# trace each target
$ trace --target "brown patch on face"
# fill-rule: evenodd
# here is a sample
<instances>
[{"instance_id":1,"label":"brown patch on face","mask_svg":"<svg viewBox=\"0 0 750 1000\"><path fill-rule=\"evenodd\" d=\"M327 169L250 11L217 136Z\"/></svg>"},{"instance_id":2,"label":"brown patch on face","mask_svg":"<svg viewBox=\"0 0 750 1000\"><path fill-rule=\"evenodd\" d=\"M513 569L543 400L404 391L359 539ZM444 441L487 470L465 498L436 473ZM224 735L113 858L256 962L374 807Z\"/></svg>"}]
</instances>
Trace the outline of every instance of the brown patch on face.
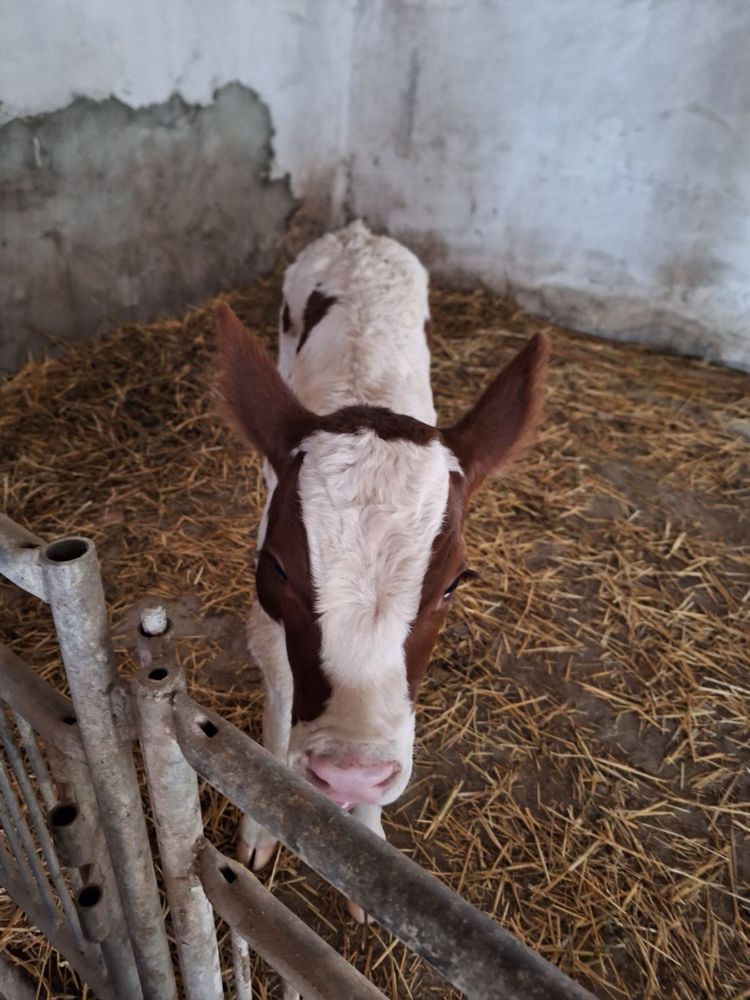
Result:
<instances>
[{"instance_id":1,"label":"brown patch on face","mask_svg":"<svg viewBox=\"0 0 750 1000\"><path fill-rule=\"evenodd\" d=\"M314 609L314 595L310 568L307 535L303 520L298 487L299 470L305 455L300 452L281 474L270 505L267 531L256 572L256 588L259 601L265 612L284 627L287 652L293 676L293 695L292 722L313 720L322 713L331 695L331 688L323 672L320 657L322 637L317 615Z\"/></svg>"},{"instance_id":2,"label":"brown patch on face","mask_svg":"<svg viewBox=\"0 0 750 1000\"><path fill-rule=\"evenodd\" d=\"M431 317L428 316L424 322L424 332L428 347L432 350L433 342L433 333L432 335L433 327Z\"/></svg>"},{"instance_id":3,"label":"brown patch on face","mask_svg":"<svg viewBox=\"0 0 750 1000\"><path fill-rule=\"evenodd\" d=\"M300 351L306 342L311 331L325 317L329 310L337 301L336 297L326 295L315 289L309 297L305 305L303 316L303 329L301 337L296 350L296 354Z\"/></svg>"},{"instance_id":4,"label":"brown patch on face","mask_svg":"<svg viewBox=\"0 0 750 1000\"><path fill-rule=\"evenodd\" d=\"M331 414L319 418L319 429L333 433L354 433L363 429L373 430L383 440L404 440L421 445L426 445L439 436L439 431L435 428L407 415L398 414L386 408L363 405L356 405L343 408Z\"/></svg>"},{"instance_id":5,"label":"brown patch on face","mask_svg":"<svg viewBox=\"0 0 750 1000\"><path fill-rule=\"evenodd\" d=\"M444 523L434 541L426 575L423 581L419 610L413 622L405 644L405 653L407 676L410 698L414 702L425 673L434 645L447 613L449 602L443 595L464 568L464 554L462 538L465 491L465 481L459 473L451 473L448 499Z\"/></svg>"}]
</instances>

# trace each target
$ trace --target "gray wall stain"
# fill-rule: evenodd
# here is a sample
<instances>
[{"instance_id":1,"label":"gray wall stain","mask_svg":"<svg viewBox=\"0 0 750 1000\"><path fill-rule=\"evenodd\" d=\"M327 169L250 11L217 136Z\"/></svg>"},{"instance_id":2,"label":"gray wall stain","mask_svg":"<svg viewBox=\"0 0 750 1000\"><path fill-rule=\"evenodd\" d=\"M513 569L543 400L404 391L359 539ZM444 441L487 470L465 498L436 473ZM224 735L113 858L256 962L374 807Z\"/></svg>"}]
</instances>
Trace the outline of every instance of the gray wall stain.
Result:
<instances>
[{"instance_id":1,"label":"gray wall stain","mask_svg":"<svg viewBox=\"0 0 750 1000\"><path fill-rule=\"evenodd\" d=\"M412 148L420 67L418 49L412 49L409 61L408 75L404 91L401 112L395 129L394 142L398 153L405 158L410 156Z\"/></svg>"},{"instance_id":2,"label":"gray wall stain","mask_svg":"<svg viewBox=\"0 0 750 1000\"><path fill-rule=\"evenodd\" d=\"M31 352L37 355L60 340L89 337L120 321L145 321L163 313L173 313L218 291L247 281L274 265L294 203L288 180L270 180L272 127L268 109L251 89L232 83L217 91L210 106L190 105L176 95L164 103L134 109L115 99L98 102L80 98L61 110L33 118L12 120L0 129L0 368L13 371Z\"/></svg>"}]
</instances>

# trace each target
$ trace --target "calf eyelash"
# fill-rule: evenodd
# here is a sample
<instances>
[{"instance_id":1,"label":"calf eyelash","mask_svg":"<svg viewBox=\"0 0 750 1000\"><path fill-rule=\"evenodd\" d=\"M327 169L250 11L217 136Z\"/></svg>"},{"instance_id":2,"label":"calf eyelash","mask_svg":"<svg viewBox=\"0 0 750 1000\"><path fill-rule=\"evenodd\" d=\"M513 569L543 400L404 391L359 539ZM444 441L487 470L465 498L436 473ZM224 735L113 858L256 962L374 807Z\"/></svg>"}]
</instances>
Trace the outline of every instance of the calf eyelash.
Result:
<instances>
[{"instance_id":1,"label":"calf eyelash","mask_svg":"<svg viewBox=\"0 0 750 1000\"><path fill-rule=\"evenodd\" d=\"M461 572L452 582L448 588L443 592L443 600L449 600L452 595L461 583L467 580L474 580L479 578L479 574L475 571L468 569Z\"/></svg>"}]
</instances>

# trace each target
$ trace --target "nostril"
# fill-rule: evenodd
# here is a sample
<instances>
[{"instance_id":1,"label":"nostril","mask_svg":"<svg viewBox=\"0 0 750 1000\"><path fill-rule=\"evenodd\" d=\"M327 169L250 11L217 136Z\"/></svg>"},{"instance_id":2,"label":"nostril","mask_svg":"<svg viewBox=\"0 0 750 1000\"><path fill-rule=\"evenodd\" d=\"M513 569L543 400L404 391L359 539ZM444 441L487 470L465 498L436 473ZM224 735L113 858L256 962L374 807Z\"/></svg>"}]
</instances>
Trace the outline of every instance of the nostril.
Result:
<instances>
[{"instance_id":1,"label":"nostril","mask_svg":"<svg viewBox=\"0 0 750 1000\"><path fill-rule=\"evenodd\" d=\"M326 790L331 788L330 784L315 771L313 767L308 765L307 769L307 776L309 781L320 790Z\"/></svg>"}]
</instances>

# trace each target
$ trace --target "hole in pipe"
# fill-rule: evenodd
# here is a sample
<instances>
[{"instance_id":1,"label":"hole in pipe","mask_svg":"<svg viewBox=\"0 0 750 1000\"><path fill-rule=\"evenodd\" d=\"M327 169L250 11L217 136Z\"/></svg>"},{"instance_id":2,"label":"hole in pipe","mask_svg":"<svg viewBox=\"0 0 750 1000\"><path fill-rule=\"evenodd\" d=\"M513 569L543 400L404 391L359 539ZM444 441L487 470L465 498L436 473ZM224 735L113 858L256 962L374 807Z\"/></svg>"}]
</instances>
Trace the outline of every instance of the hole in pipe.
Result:
<instances>
[{"instance_id":1,"label":"hole in pipe","mask_svg":"<svg viewBox=\"0 0 750 1000\"><path fill-rule=\"evenodd\" d=\"M85 555L89 549L89 543L83 539L75 538L68 538L49 544L45 551L45 555L48 560L58 563L73 561Z\"/></svg>"},{"instance_id":2,"label":"hole in pipe","mask_svg":"<svg viewBox=\"0 0 750 1000\"><path fill-rule=\"evenodd\" d=\"M164 680L168 676L169 672L166 668L156 668L148 673L149 679L157 681Z\"/></svg>"},{"instance_id":3,"label":"hole in pipe","mask_svg":"<svg viewBox=\"0 0 750 1000\"><path fill-rule=\"evenodd\" d=\"M58 827L65 827L71 825L76 819L78 815L78 806L74 803L59 803L50 810L50 820L53 826Z\"/></svg>"},{"instance_id":4,"label":"hole in pipe","mask_svg":"<svg viewBox=\"0 0 750 1000\"><path fill-rule=\"evenodd\" d=\"M96 905L102 899L102 888L97 884L90 884L84 886L80 891L77 898L79 907L90 908Z\"/></svg>"},{"instance_id":5,"label":"hole in pipe","mask_svg":"<svg viewBox=\"0 0 750 1000\"><path fill-rule=\"evenodd\" d=\"M227 883L233 883L237 878L236 874L231 867L227 866L220 867L220 872L223 877Z\"/></svg>"},{"instance_id":6,"label":"hole in pipe","mask_svg":"<svg viewBox=\"0 0 750 1000\"><path fill-rule=\"evenodd\" d=\"M218 728L210 720L206 719L198 722L198 724L200 729L210 738L214 737L218 732Z\"/></svg>"},{"instance_id":7,"label":"hole in pipe","mask_svg":"<svg viewBox=\"0 0 750 1000\"><path fill-rule=\"evenodd\" d=\"M63 716L61 721L68 726L72 726L77 724L77 720L76 716L72 715Z\"/></svg>"}]
</instances>

